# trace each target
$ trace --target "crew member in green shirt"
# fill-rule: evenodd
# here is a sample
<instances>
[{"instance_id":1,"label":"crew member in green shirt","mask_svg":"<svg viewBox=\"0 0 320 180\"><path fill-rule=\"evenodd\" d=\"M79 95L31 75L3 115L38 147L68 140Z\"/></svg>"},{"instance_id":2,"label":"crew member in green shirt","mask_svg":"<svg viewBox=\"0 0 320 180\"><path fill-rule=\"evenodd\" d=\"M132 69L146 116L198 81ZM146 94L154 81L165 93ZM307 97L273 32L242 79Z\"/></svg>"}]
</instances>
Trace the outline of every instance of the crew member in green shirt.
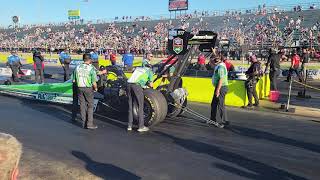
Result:
<instances>
[{"instance_id":1,"label":"crew member in green shirt","mask_svg":"<svg viewBox=\"0 0 320 180\"><path fill-rule=\"evenodd\" d=\"M148 52L149 53L146 53L145 57L143 59L142 63L142 67L150 66L151 65L151 61L153 57L152 53Z\"/></svg>"},{"instance_id":2,"label":"crew member in green shirt","mask_svg":"<svg viewBox=\"0 0 320 180\"><path fill-rule=\"evenodd\" d=\"M215 57L217 58L212 59L212 63L216 64L215 65L215 67L214 74L212 80L213 85L215 88L214 94L211 105L211 120L216 122L218 123L220 128L224 128L225 125L229 125L229 120L228 122L226 113L225 104L225 97L227 93L228 89L228 74L226 66L223 62L221 56Z\"/></svg>"},{"instance_id":3,"label":"crew member in green shirt","mask_svg":"<svg viewBox=\"0 0 320 180\"><path fill-rule=\"evenodd\" d=\"M84 63L76 67L72 76L72 79L78 88L78 92L77 90L80 106L80 110L81 118L83 122L83 128L88 129L96 129L97 127L93 122L94 97L94 91L97 91L97 76L95 67L92 64L91 54L85 54L84 53L83 58Z\"/></svg>"},{"instance_id":4,"label":"crew member in green shirt","mask_svg":"<svg viewBox=\"0 0 320 180\"><path fill-rule=\"evenodd\" d=\"M151 69L151 65L146 65L146 67L139 67L134 71L132 75L128 81L128 86L127 91L129 108L128 113L129 111L128 118L128 131L132 131L133 117L133 107L132 109L133 103L133 99L136 99L138 104L139 109L138 107L139 127L138 132L145 132L149 130L149 128L144 126L144 96L143 89L147 87L153 87L153 81L152 83L153 75L154 75Z\"/></svg>"}]
</instances>

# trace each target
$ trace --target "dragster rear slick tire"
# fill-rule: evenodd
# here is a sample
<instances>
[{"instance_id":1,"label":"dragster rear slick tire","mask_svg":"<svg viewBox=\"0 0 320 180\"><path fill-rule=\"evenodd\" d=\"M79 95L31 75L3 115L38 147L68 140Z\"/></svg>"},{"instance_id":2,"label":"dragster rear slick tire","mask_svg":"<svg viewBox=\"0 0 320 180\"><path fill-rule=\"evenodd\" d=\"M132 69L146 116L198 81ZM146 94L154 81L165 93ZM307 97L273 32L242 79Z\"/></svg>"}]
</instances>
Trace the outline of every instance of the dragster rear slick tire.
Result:
<instances>
[{"instance_id":1,"label":"dragster rear slick tire","mask_svg":"<svg viewBox=\"0 0 320 180\"><path fill-rule=\"evenodd\" d=\"M145 99L144 100L144 116L145 126L150 127L154 126L160 123L165 120L166 116L167 116L168 108L167 102L165 98L161 92L153 89L145 89L144 92ZM133 115L135 120L138 120L138 105L136 101L137 100L134 100L133 105Z\"/></svg>"}]
</instances>

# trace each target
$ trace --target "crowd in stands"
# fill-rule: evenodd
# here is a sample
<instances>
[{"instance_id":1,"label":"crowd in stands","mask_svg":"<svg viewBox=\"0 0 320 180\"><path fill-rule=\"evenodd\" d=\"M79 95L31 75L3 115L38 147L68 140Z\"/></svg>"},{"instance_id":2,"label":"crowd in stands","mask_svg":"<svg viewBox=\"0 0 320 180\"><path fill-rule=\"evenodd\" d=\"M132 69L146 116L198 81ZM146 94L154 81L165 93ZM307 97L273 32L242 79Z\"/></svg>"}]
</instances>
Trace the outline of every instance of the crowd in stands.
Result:
<instances>
[{"instance_id":1,"label":"crowd in stands","mask_svg":"<svg viewBox=\"0 0 320 180\"><path fill-rule=\"evenodd\" d=\"M118 22L99 24L86 23L82 25L76 25L71 22L66 23L62 26L26 26L22 28L0 30L0 48L25 48L59 49L67 47L75 51L95 48L106 49L112 49L123 52L128 49L132 51L136 54L142 54L148 51L155 51L161 54L165 54L168 34L168 29L173 28L180 28L188 30L195 34L202 30L210 30L218 33L219 40L229 40L230 44L230 54L238 60L241 55L243 47L247 45L259 47L266 45L288 46L295 40L293 36L297 31L298 39L302 42L304 41L315 46L319 38L318 33L320 29L320 22L312 22L314 17L306 12L312 10L316 11L317 6L313 4L308 8L303 7L299 5L294 7L292 12L284 12L277 8L269 9L264 5L259 6L256 11L246 11L246 14L241 11L227 11L222 17L215 14L210 14L208 10L200 12L196 11L192 14L184 14L177 19L167 20L159 20L155 21L148 17L142 17L135 19L130 16L116 17L115 20L135 20L132 22ZM303 13L306 8L307 10Z\"/></svg>"}]
</instances>

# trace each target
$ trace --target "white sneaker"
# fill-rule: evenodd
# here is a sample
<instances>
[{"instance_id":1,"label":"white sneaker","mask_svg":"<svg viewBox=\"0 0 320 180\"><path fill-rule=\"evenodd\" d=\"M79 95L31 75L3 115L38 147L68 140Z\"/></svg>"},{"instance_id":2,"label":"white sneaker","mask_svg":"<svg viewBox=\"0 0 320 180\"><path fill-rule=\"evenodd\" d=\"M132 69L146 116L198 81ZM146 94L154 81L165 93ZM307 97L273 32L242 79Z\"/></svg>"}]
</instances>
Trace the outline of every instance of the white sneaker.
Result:
<instances>
[{"instance_id":1,"label":"white sneaker","mask_svg":"<svg viewBox=\"0 0 320 180\"><path fill-rule=\"evenodd\" d=\"M144 128L140 128L136 131L141 132L145 132L149 131L149 128L147 127L142 127Z\"/></svg>"},{"instance_id":2,"label":"white sneaker","mask_svg":"<svg viewBox=\"0 0 320 180\"><path fill-rule=\"evenodd\" d=\"M128 131L132 131L132 127L128 127L127 130Z\"/></svg>"}]
</instances>

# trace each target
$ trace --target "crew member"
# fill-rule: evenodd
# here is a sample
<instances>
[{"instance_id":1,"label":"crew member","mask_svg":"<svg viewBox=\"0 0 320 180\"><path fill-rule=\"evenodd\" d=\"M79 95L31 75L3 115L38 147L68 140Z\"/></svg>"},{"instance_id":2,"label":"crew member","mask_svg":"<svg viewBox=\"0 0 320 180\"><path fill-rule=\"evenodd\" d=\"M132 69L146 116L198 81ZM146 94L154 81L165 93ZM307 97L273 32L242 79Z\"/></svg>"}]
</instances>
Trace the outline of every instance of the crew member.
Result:
<instances>
[{"instance_id":1,"label":"crew member","mask_svg":"<svg viewBox=\"0 0 320 180\"><path fill-rule=\"evenodd\" d=\"M68 81L70 78L70 69L71 57L69 53L68 54L68 49L66 49L60 53L59 58L61 64L64 70L64 81Z\"/></svg>"},{"instance_id":2,"label":"crew member","mask_svg":"<svg viewBox=\"0 0 320 180\"><path fill-rule=\"evenodd\" d=\"M281 52L278 53L276 49L272 48L269 51L269 56L266 65L265 73L269 72L268 71L269 65L270 67L269 77L270 79L270 88L272 91L276 91L278 90L277 85L277 78L280 74L280 66Z\"/></svg>"},{"instance_id":3,"label":"crew member","mask_svg":"<svg viewBox=\"0 0 320 180\"><path fill-rule=\"evenodd\" d=\"M81 118L83 122L83 128L92 129L96 129L97 127L98 126L94 125L93 119L94 97L94 91L97 91L97 75L95 67L92 64L91 54L85 54L84 53L83 58L84 63L76 67L73 74L72 79L74 83L75 81L78 88L78 92L77 90L80 106L80 110Z\"/></svg>"},{"instance_id":4,"label":"crew member","mask_svg":"<svg viewBox=\"0 0 320 180\"><path fill-rule=\"evenodd\" d=\"M111 51L110 54L110 59L112 66L116 65L117 57L116 56L116 52L115 51Z\"/></svg>"},{"instance_id":5,"label":"crew member","mask_svg":"<svg viewBox=\"0 0 320 180\"><path fill-rule=\"evenodd\" d=\"M135 70L132 75L128 81L128 87L127 89L129 113L128 116L128 129L126 130L130 131L132 130L133 120L133 107L132 109L133 104L133 100L137 100L138 106L138 113L139 125L138 132L145 132L149 130L149 128L144 126L144 98L143 89L147 87L148 86L152 88L153 86L152 80L154 75L149 65L145 66L147 67L140 67Z\"/></svg>"},{"instance_id":6,"label":"crew member","mask_svg":"<svg viewBox=\"0 0 320 180\"><path fill-rule=\"evenodd\" d=\"M261 73L261 65L258 61L255 55L253 55L249 57L249 58L252 64L246 72L247 77L246 86L246 87L248 98L249 104L248 102L248 107L252 107L252 105L257 106L259 106L259 100L256 89L256 85L259 80ZM252 102L252 95L254 98L255 102L253 105Z\"/></svg>"},{"instance_id":7,"label":"crew member","mask_svg":"<svg viewBox=\"0 0 320 180\"><path fill-rule=\"evenodd\" d=\"M289 70L289 72L287 78L287 82L289 82L292 76L293 72L295 72L298 77L300 82L302 82L302 79L300 74L298 70L299 70L300 62L301 60L299 55L298 54L296 48L293 52L293 55L291 59L291 66Z\"/></svg>"},{"instance_id":8,"label":"crew member","mask_svg":"<svg viewBox=\"0 0 320 180\"><path fill-rule=\"evenodd\" d=\"M104 94L104 90L107 82L107 70L105 66L101 66L99 70L98 79L97 85L98 89L98 91L100 94Z\"/></svg>"},{"instance_id":9,"label":"crew member","mask_svg":"<svg viewBox=\"0 0 320 180\"><path fill-rule=\"evenodd\" d=\"M90 53L91 55L92 61L92 65L97 69L95 70L99 70L99 56L98 49L96 48Z\"/></svg>"},{"instance_id":10,"label":"crew member","mask_svg":"<svg viewBox=\"0 0 320 180\"><path fill-rule=\"evenodd\" d=\"M130 53L130 50L127 50L125 54L123 55L122 59L124 66L126 70L131 70L133 65L134 57L132 53Z\"/></svg>"},{"instance_id":11,"label":"crew member","mask_svg":"<svg viewBox=\"0 0 320 180\"><path fill-rule=\"evenodd\" d=\"M225 64L228 72L234 72L235 71L235 67L234 66L230 60L226 58L225 57L223 61Z\"/></svg>"},{"instance_id":12,"label":"crew member","mask_svg":"<svg viewBox=\"0 0 320 180\"><path fill-rule=\"evenodd\" d=\"M150 60L151 61L153 57L152 53L148 52L149 53L146 53L145 57L142 62L142 67L151 66Z\"/></svg>"},{"instance_id":13,"label":"crew member","mask_svg":"<svg viewBox=\"0 0 320 180\"><path fill-rule=\"evenodd\" d=\"M198 57L198 62L199 70L202 71L207 71L206 64L206 56L205 58L204 54L200 53Z\"/></svg>"},{"instance_id":14,"label":"crew member","mask_svg":"<svg viewBox=\"0 0 320 180\"><path fill-rule=\"evenodd\" d=\"M310 57L308 49L303 49L302 60L301 71L303 75L304 81L306 78L307 70L305 65L308 63L309 63Z\"/></svg>"},{"instance_id":15,"label":"crew member","mask_svg":"<svg viewBox=\"0 0 320 180\"><path fill-rule=\"evenodd\" d=\"M224 128L224 126L229 124L229 122L227 119L226 111L225 106L225 97L227 93L228 89L228 73L226 67L221 58L219 56L212 60L212 61L215 65L214 75L213 76L212 81L213 85L215 88L214 94L211 105L211 120L212 120L218 123L220 128Z\"/></svg>"},{"instance_id":16,"label":"crew member","mask_svg":"<svg viewBox=\"0 0 320 180\"><path fill-rule=\"evenodd\" d=\"M20 57L18 56L16 51L14 49L11 53L11 54L8 58L8 60L6 64L6 65L10 67L12 71L12 79L14 82L18 82L20 81L18 75L20 67L22 66Z\"/></svg>"},{"instance_id":17,"label":"crew member","mask_svg":"<svg viewBox=\"0 0 320 180\"><path fill-rule=\"evenodd\" d=\"M40 51L35 51L33 55L34 68L35 72L35 82L38 83L44 83L44 57L42 56Z\"/></svg>"}]
</instances>

